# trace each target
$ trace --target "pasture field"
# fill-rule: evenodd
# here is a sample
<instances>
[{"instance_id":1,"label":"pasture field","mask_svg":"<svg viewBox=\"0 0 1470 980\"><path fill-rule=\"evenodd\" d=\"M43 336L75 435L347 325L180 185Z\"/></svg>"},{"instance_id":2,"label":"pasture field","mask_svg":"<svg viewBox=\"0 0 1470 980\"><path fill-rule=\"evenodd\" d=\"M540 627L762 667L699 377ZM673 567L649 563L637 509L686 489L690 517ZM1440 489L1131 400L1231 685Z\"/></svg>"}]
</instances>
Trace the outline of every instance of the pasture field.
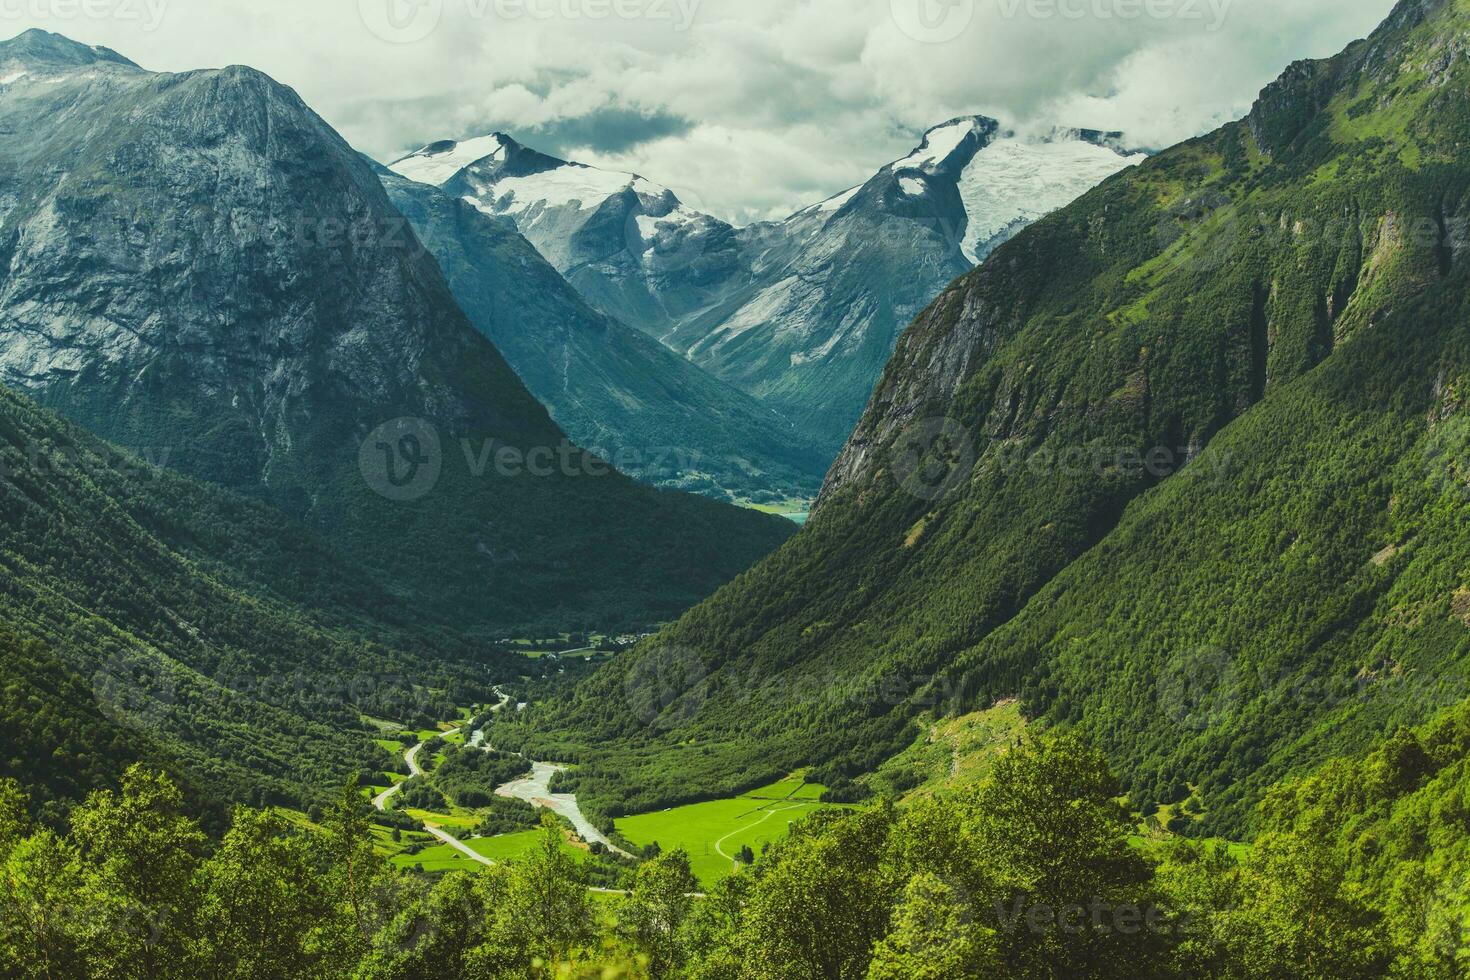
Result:
<instances>
[{"instance_id":1,"label":"pasture field","mask_svg":"<svg viewBox=\"0 0 1470 980\"><path fill-rule=\"evenodd\" d=\"M656 841L664 852L682 848L689 854L692 868L703 886L710 887L734 871L735 856L748 844L758 856L764 845L785 838L791 824L827 806L818 801L825 787L807 782L797 775L740 796L618 819L615 823L620 836L640 848Z\"/></svg>"}]
</instances>

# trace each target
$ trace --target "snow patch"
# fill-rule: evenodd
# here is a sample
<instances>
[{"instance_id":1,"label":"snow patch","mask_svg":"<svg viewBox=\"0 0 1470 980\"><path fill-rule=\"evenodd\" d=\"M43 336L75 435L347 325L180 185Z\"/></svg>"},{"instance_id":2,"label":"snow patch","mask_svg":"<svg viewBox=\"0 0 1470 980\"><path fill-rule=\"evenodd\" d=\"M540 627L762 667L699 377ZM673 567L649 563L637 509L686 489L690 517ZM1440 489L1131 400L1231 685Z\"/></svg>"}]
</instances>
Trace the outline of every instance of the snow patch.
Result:
<instances>
[{"instance_id":1,"label":"snow patch","mask_svg":"<svg viewBox=\"0 0 1470 980\"><path fill-rule=\"evenodd\" d=\"M615 172L574 164L567 165L528 176L508 177L486 183L485 187L497 201L501 212L524 212L537 207L544 209L574 207L580 211L594 211L608 199L630 188L640 195L659 198L666 193L665 189L633 174Z\"/></svg>"},{"instance_id":2,"label":"snow patch","mask_svg":"<svg viewBox=\"0 0 1470 980\"><path fill-rule=\"evenodd\" d=\"M1018 226L1036 221L1069 204L1118 171L1146 160L1146 154L1124 156L1110 149L1079 140L1029 141L1015 137L1001 137L977 154L959 179L959 190L970 222L961 248L968 259L978 264Z\"/></svg>"},{"instance_id":3,"label":"snow patch","mask_svg":"<svg viewBox=\"0 0 1470 980\"><path fill-rule=\"evenodd\" d=\"M916 178L904 176L899 178L899 184L904 194L911 196L922 196L926 194L928 190L927 186L923 181Z\"/></svg>"},{"instance_id":4,"label":"snow patch","mask_svg":"<svg viewBox=\"0 0 1470 980\"><path fill-rule=\"evenodd\" d=\"M863 185L859 185L814 206L810 210L826 213L832 213L838 211L860 192Z\"/></svg>"},{"instance_id":5,"label":"snow patch","mask_svg":"<svg viewBox=\"0 0 1470 980\"><path fill-rule=\"evenodd\" d=\"M0 85L9 85L28 77L28 72L24 71L18 71L0 78Z\"/></svg>"},{"instance_id":6,"label":"snow patch","mask_svg":"<svg viewBox=\"0 0 1470 980\"><path fill-rule=\"evenodd\" d=\"M506 148L498 136L491 135L453 144L448 148L433 152L427 147L390 165L390 169L402 176L420 183L441 186L467 167L492 157L502 156Z\"/></svg>"},{"instance_id":7,"label":"snow patch","mask_svg":"<svg viewBox=\"0 0 1470 980\"><path fill-rule=\"evenodd\" d=\"M950 123L932 130L926 135L922 146L908 157L894 163L891 168L895 171L909 169L931 173L958 149L964 140L980 129L980 123L972 118Z\"/></svg>"}]
</instances>

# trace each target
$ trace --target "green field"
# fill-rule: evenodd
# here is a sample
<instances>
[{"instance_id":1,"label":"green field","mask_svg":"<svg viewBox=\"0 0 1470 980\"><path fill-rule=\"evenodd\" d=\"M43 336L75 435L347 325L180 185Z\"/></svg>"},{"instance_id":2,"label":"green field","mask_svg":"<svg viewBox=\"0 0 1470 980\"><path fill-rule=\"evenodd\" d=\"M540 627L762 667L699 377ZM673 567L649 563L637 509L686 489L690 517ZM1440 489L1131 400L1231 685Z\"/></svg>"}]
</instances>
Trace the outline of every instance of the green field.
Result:
<instances>
[{"instance_id":1,"label":"green field","mask_svg":"<svg viewBox=\"0 0 1470 980\"><path fill-rule=\"evenodd\" d=\"M689 854L694 873L707 888L734 871L733 857L748 844L758 855L765 844L785 837L791 824L824 807L817 801L826 788L794 776L738 797L685 806L665 811L617 819L616 828L625 839L641 848L656 841L665 852L682 848Z\"/></svg>"},{"instance_id":2,"label":"green field","mask_svg":"<svg viewBox=\"0 0 1470 980\"><path fill-rule=\"evenodd\" d=\"M392 863L401 868L421 866L425 872L476 871L486 867L446 844L436 844L425 848L416 854L398 853L391 858ZM540 837L540 831L527 831L490 838L467 839L463 842L477 853L497 863L516 860L536 848ZM588 853L564 842L562 850L577 860L586 860ZM414 840L429 839L427 835L414 834Z\"/></svg>"}]
</instances>

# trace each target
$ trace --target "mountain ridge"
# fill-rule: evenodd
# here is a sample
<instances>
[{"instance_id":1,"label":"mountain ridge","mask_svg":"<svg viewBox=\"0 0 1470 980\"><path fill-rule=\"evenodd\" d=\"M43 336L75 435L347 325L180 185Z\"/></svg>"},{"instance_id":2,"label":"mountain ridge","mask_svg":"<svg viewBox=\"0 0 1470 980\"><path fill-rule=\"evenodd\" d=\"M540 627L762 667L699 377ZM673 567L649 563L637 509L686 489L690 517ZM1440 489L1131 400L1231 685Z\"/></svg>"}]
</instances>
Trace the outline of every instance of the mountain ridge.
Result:
<instances>
[{"instance_id":1,"label":"mountain ridge","mask_svg":"<svg viewBox=\"0 0 1470 980\"><path fill-rule=\"evenodd\" d=\"M1248 119L1162 152L1032 225L933 302L904 335L807 528L787 546L535 721L550 735L525 741L576 755L579 789L610 807L658 808L696 788L719 793L773 768L820 764L827 785L870 774L919 736L912 722L925 711L969 712L1015 697L1039 726L1078 729L1109 755L1139 809L1197 799L1197 834L1245 835L1260 796L1273 781L1369 743L1393 726L1421 724L1452 701L1470 642L1462 607L1465 420L1463 390L1470 354L1453 325L1463 319L1464 249L1452 232L1470 218L1470 176L1454 152L1470 129L1470 68L1461 7L1406 2L1373 36L1326 63L1289 69ZM647 695L632 709L601 705L617 689ZM1326 76L1340 80L1327 104L1308 83ZM653 747L672 741L697 751L662 757ZM1265 153L1253 132L1281 133Z\"/></svg>"},{"instance_id":2,"label":"mountain ridge","mask_svg":"<svg viewBox=\"0 0 1470 980\"><path fill-rule=\"evenodd\" d=\"M131 448L170 447L180 471L265 497L373 567L390 570L437 616L457 616L471 630L602 620L660 621L702 595L791 533L780 520L638 486L571 444L494 348L462 313L440 271L367 163L289 89L245 66L161 76L122 66L101 65L41 82L23 79L0 89L0 126L20 135L0 150L0 259L12 271L0 288L0 376L104 437ZM380 480L382 443L390 471L434 477L408 498ZM523 464L530 453L567 460L542 476ZM500 467L500 448L519 454L522 466ZM648 531L664 520L679 526L660 540Z\"/></svg>"},{"instance_id":3,"label":"mountain ridge","mask_svg":"<svg viewBox=\"0 0 1470 980\"><path fill-rule=\"evenodd\" d=\"M935 295L1032 220L1067 202L1108 174L1144 157L1125 148L1117 134L1061 127L1026 138L985 116L961 116L929 129L911 154L885 165L867 182L780 220L739 228L686 206L672 191L635 174L600 170L531 151L504 134L435 143L390 165L405 176L436 184L491 214L508 217L591 304L650 334L675 351L790 419L833 457L855 423L900 331Z\"/></svg>"}]
</instances>

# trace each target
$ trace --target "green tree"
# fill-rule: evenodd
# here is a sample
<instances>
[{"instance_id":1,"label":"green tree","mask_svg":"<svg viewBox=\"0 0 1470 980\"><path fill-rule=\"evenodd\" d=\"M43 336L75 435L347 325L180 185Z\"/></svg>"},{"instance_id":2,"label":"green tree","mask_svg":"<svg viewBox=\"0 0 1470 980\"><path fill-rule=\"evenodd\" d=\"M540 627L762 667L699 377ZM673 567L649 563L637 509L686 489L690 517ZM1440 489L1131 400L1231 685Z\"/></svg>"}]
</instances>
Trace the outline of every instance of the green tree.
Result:
<instances>
[{"instance_id":1,"label":"green tree","mask_svg":"<svg viewBox=\"0 0 1470 980\"><path fill-rule=\"evenodd\" d=\"M124 774L120 790L95 792L74 815L72 836L77 845L85 882L85 896L99 926L88 935L89 972L110 977L150 980L189 975L193 911L199 899L193 883L207 840L195 822L183 814L183 795L168 777L134 765Z\"/></svg>"},{"instance_id":2,"label":"green tree","mask_svg":"<svg viewBox=\"0 0 1470 980\"><path fill-rule=\"evenodd\" d=\"M893 880L880 859L896 817L891 807L884 804L870 810L853 813L819 814L798 827L790 839L772 850L744 908L738 939L739 955L745 961L741 976L756 980L839 980L864 976L874 945L886 934L890 910L902 883Z\"/></svg>"},{"instance_id":3,"label":"green tree","mask_svg":"<svg viewBox=\"0 0 1470 980\"><path fill-rule=\"evenodd\" d=\"M200 902L196 914L201 956L211 977L310 976L319 964L319 944L310 941L319 930L330 925L335 901L322 888L317 849L277 814L237 808L231 830L200 871Z\"/></svg>"},{"instance_id":4,"label":"green tree","mask_svg":"<svg viewBox=\"0 0 1470 980\"><path fill-rule=\"evenodd\" d=\"M502 907L506 884L506 870L497 868L478 874L452 873L445 876L432 890L406 906L375 938L374 946L357 975L362 980L435 980L448 976L490 976L496 973L470 967L471 954L485 946L495 926L498 911ZM507 970L527 966L516 949L504 964Z\"/></svg>"},{"instance_id":5,"label":"green tree","mask_svg":"<svg viewBox=\"0 0 1470 980\"><path fill-rule=\"evenodd\" d=\"M1072 736L1025 745L1002 758L975 801L970 847L984 864L984 875L999 891L995 908L1001 952L1010 973L1028 977L1137 977L1161 960L1172 925L1154 888L1151 864L1129 844L1130 817L1117 801L1124 793L1101 756Z\"/></svg>"},{"instance_id":6,"label":"green tree","mask_svg":"<svg viewBox=\"0 0 1470 980\"><path fill-rule=\"evenodd\" d=\"M36 830L27 816L27 800L13 780L0 782L0 963L6 976L53 978L57 980L83 975L86 971L81 945L86 929L96 927L88 920L77 855L69 843L48 830Z\"/></svg>"},{"instance_id":7,"label":"green tree","mask_svg":"<svg viewBox=\"0 0 1470 980\"><path fill-rule=\"evenodd\" d=\"M1222 910L1213 925L1229 954L1229 977L1270 978L1290 976L1304 980L1344 980L1385 976L1393 952L1380 927L1380 918L1368 905L1369 896L1362 886L1348 882L1346 861L1327 843L1325 826L1319 832L1271 833L1260 836L1243 868L1238 907Z\"/></svg>"},{"instance_id":8,"label":"green tree","mask_svg":"<svg viewBox=\"0 0 1470 980\"><path fill-rule=\"evenodd\" d=\"M934 875L925 873L915 877L910 881L894 914L892 930L877 946L867 974L867 980L950 980L954 978L996 976L1003 975L995 931L976 924L968 897Z\"/></svg>"},{"instance_id":9,"label":"green tree","mask_svg":"<svg viewBox=\"0 0 1470 980\"><path fill-rule=\"evenodd\" d=\"M543 819L538 847L524 860L512 866L498 924L497 943L504 947L508 937L522 937L529 944L532 955L546 962L568 960L576 949L590 945L595 935L593 906L582 872L565 848L565 837L555 818L548 814Z\"/></svg>"},{"instance_id":10,"label":"green tree","mask_svg":"<svg viewBox=\"0 0 1470 980\"><path fill-rule=\"evenodd\" d=\"M639 866L630 896L619 912L620 927L637 949L648 957L648 970L654 978L677 976L684 960L684 950L681 944L681 932L690 912L699 884L692 871L688 855L682 850L676 850Z\"/></svg>"}]
</instances>

